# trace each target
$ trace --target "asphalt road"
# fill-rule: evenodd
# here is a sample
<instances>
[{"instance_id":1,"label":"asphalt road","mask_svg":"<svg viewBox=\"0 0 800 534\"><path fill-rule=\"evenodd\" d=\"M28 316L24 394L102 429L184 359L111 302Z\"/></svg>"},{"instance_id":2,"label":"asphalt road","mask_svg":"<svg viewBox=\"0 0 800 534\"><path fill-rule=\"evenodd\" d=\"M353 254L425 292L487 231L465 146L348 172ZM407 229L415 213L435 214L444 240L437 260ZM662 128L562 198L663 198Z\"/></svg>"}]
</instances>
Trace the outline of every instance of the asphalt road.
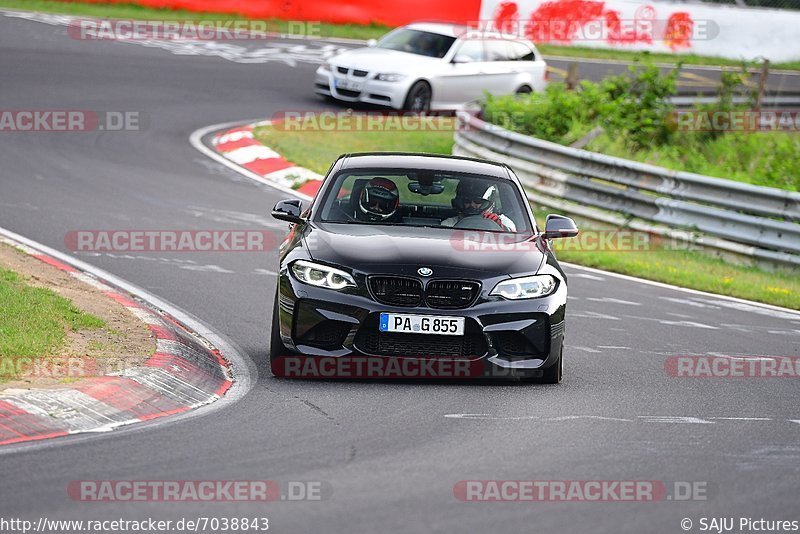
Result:
<instances>
[{"instance_id":1,"label":"asphalt road","mask_svg":"<svg viewBox=\"0 0 800 534\"><path fill-rule=\"evenodd\" d=\"M95 436L59 439L46 446L20 447L0 452L0 518L94 519L269 516L271 531L304 533L403 532L681 532L680 520L715 516L797 520L800 483L800 412L795 379L687 379L666 376L663 363L669 355L800 356L800 317L571 268L564 383L558 385L308 382L275 380L268 375L266 357L277 253L218 253L79 256L176 304L235 342L259 372L253 388L238 402L193 418ZM239 63L214 55L179 55L161 47L70 40L64 27L0 17L0 107L7 109L78 109L139 111L148 120L142 132L0 133L0 225L62 251L66 231L80 229L159 229L262 228L283 231L267 214L283 193L250 182L202 156L187 142L192 131L213 123L269 116L284 109L322 109L326 104L311 95L312 62ZM86 503L72 501L65 490L71 480L162 480L320 480L329 490L322 501L251 504ZM640 503L463 503L453 497L454 483L477 479L694 481L708 484L707 501ZM479 419L458 414L486 414Z\"/></svg>"}]
</instances>

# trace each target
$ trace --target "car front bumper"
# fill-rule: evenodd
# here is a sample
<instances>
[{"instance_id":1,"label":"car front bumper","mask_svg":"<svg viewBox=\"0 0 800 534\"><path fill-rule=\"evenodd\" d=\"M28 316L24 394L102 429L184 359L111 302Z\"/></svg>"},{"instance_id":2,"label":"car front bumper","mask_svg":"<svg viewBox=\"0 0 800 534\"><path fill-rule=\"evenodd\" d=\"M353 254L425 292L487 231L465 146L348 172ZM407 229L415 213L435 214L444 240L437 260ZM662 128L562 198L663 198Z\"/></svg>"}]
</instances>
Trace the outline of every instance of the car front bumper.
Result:
<instances>
[{"instance_id":1,"label":"car front bumper","mask_svg":"<svg viewBox=\"0 0 800 534\"><path fill-rule=\"evenodd\" d=\"M299 282L283 270L279 282L279 321L281 338L287 350L285 363L308 370L297 377L381 378L532 378L541 376L544 370L559 363L564 336L566 297L566 285L562 282L554 293L546 297L528 300L478 299L477 303L465 309L435 309L424 307L399 307L382 304L365 295L344 293L307 285ZM378 317L381 312L465 317L465 336L453 336L422 334L391 334L378 332ZM319 365L308 365L308 360L319 359L342 360L328 364L326 373ZM373 366L368 374L365 366ZM401 376L396 375L401 367Z\"/></svg>"},{"instance_id":2,"label":"car front bumper","mask_svg":"<svg viewBox=\"0 0 800 534\"><path fill-rule=\"evenodd\" d=\"M314 89L317 94L346 102L357 102L390 107L398 110L403 108L410 85L408 80L397 82L385 82L374 79L374 73L369 73L363 77L355 77L350 74L344 75L332 72L321 65L317 70L315 76ZM359 90L336 89L345 80L351 83L359 84Z\"/></svg>"}]
</instances>

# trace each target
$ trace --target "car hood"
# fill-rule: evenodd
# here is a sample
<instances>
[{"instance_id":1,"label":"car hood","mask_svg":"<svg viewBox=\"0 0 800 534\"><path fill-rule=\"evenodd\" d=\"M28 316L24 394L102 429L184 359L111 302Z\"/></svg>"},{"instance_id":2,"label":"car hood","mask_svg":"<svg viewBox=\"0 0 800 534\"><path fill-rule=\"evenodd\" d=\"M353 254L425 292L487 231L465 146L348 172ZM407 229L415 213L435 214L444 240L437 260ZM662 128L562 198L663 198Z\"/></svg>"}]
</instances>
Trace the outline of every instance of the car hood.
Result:
<instances>
[{"instance_id":1,"label":"car hood","mask_svg":"<svg viewBox=\"0 0 800 534\"><path fill-rule=\"evenodd\" d=\"M419 267L431 267L434 271L434 277L467 277L478 278L516 276L537 273L544 259L544 255L538 242L529 235L485 232L438 228L378 226L355 224L321 223L314 225L309 225L303 239L312 259L368 273L377 272L415 276Z\"/></svg>"},{"instance_id":2,"label":"car hood","mask_svg":"<svg viewBox=\"0 0 800 534\"><path fill-rule=\"evenodd\" d=\"M417 72L422 68L433 65L441 64L441 59L387 49L371 48L359 48L344 52L331 58L330 62L336 66L372 71L380 71L396 73Z\"/></svg>"}]
</instances>

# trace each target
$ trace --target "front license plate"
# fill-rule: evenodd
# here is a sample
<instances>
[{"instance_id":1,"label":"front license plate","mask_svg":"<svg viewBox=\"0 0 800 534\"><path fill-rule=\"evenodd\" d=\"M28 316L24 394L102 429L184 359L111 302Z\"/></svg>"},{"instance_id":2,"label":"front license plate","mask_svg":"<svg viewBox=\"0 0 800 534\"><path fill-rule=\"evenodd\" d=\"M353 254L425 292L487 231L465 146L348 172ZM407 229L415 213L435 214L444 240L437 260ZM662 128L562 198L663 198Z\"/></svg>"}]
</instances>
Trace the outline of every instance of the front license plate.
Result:
<instances>
[{"instance_id":1,"label":"front license plate","mask_svg":"<svg viewBox=\"0 0 800 534\"><path fill-rule=\"evenodd\" d=\"M355 91L360 91L362 86L361 82L357 82L346 80L334 79L334 86L338 89L350 90Z\"/></svg>"},{"instance_id":2,"label":"front license plate","mask_svg":"<svg viewBox=\"0 0 800 534\"><path fill-rule=\"evenodd\" d=\"M461 317L419 315L384 313L380 313L380 321L379 330L383 332L415 333L422 334L451 335L459 336L464 334L464 329L465 319Z\"/></svg>"}]
</instances>

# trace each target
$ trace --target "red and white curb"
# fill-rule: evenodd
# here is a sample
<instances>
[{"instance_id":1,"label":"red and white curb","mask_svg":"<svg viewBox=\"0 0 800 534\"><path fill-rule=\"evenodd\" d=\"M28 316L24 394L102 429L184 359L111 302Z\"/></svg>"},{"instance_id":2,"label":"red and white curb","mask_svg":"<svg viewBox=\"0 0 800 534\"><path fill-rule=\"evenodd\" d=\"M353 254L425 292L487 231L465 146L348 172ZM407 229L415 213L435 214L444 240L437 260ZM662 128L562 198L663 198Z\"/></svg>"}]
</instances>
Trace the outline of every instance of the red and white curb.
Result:
<instances>
[{"instance_id":1,"label":"red and white curb","mask_svg":"<svg viewBox=\"0 0 800 534\"><path fill-rule=\"evenodd\" d=\"M0 240L52 266L101 291L124 306L144 322L156 338L156 352L141 365L105 376L86 379L67 389L38 389L21 391L15 394L0 395L0 446L79 433L108 431L122 426L185 412L219 400L234 385L231 368L218 349L165 313L155 311L133 296L114 287L92 274L81 270L1 233Z\"/></svg>"},{"instance_id":2,"label":"red and white curb","mask_svg":"<svg viewBox=\"0 0 800 534\"><path fill-rule=\"evenodd\" d=\"M271 121L264 121L235 127L212 137L211 144L215 151L228 160L245 169L252 172L266 180L271 181L285 188L290 188L306 196L313 197L321 184L322 176L305 168L297 166L284 158L279 154L254 138L253 131L256 127L270 125Z\"/></svg>"}]
</instances>

